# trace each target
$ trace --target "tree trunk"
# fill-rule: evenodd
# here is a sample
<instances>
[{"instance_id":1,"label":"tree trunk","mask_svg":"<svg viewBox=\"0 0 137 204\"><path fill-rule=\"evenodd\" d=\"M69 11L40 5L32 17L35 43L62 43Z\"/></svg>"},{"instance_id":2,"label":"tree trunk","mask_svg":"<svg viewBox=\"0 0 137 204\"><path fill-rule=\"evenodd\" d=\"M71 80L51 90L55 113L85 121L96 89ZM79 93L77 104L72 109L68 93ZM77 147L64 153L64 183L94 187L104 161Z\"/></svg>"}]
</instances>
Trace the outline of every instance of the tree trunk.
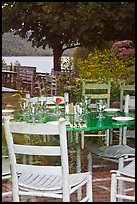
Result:
<instances>
[{"instance_id":1,"label":"tree trunk","mask_svg":"<svg viewBox=\"0 0 137 204\"><path fill-rule=\"evenodd\" d=\"M54 67L53 66L54 71L61 71L61 59L63 51L62 46L59 50L59 48L55 48L53 49L53 53Z\"/></svg>"}]
</instances>

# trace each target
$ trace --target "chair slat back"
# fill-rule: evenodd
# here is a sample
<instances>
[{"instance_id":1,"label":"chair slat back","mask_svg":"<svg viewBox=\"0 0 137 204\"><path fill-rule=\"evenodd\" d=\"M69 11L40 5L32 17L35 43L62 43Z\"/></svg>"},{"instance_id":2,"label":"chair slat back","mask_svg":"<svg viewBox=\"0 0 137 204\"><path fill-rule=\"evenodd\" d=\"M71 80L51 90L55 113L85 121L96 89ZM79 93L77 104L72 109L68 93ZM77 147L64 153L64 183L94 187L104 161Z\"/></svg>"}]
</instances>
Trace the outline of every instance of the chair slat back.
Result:
<instances>
[{"instance_id":1,"label":"chair slat back","mask_svg":"<svg viewBox=\"0 0 137 204\"><path fill-rule=\"evenodd\" d=\"M23 164L19 161L17 161L18 159L17 155L32 155L37 156L35 155L44 156L56 156L60 157L61 161L61 162L62 163L57 166L56 164L51 166L51 165L47 166L46 164L46 168L47 174L51 174L51 172L55 174L56 175L60 174L59 175L63 173L63 175L68 176L69 172L68 163L68 156L67 143L66 128L66 124L65 119L61 119L58 121L50 122L43 124L39 124L35 123L35 124L30 123L22 122L9 121L9 119L5 117L4 119L4 123L5 135L8 147L10 160L11 162L11 168L12 172L14 171L18 173L24 170L28 172L33 170L35 173L35 170L40 171L45 168L44 164L39 166L38 164L33 165L31 164ZM25 144L15 144L14 140L13 138L14 134L25 134L29 136L36 135L45 135L57 137L59 142L60 143L55 146L49 146L45 146L37 144L32 145L24 143ZM22 137L22 135L18 135L18 137ZM16 180L16 175L15 178Z\"/></svg>"},{"instance_id":2,"label":"chair slat back","mask_svg":"<svg viewBox=\"0 0 137 204\"><path fill-rule=\"evenodd\" d=\"M129 94L131 99L133 99L133 101L128 103L131 103L129 104L134 103L135 99L135 85L127 85L124 83L123 82L120 86L120 110L123 111L124 107L125 96L128 94Z\"/></svg>"},{"instance_id":3,"label":"chair slat back","mask_svg":"<svg viewBox=\"0 0 137 204\"><path fill-rule=\"evenodd\" d=\"M131 97L128 93L125 97L125 101L124 110L125 113L129 113L130 110L135 110L135 96L133 96Z\"/></svg>"},{"instance_id":4,"label":"chair slat back","mask_svg":"<svg viewBox=\"0 0 137 204\"><path fill-rule=\"evenodd\" d=\"M57 125L55 125L51 122L43 124L39 123L39 124L34 123L18 122L11 122L10 125L10 132L13 133L26 134L43 135L54 135L58 134L59 136L59 126Z\"/></svg>"},{"instance_id":5,"label":"chair slat back","mask_svg":"<svg viewBox=\"0 0 137 204\"><path fill-rule=\"evenodd\" d=\"M56 156L60 156L61 155L60 148L61 147L51 146L37 146L37 148L34 146L26 145L22 145L14 144L14 147L13 145L15 153L20 154L35 155L43 155L54 156L52 155Z\"/></svg>"},{"instance_id":6,"label":"chair slat back","mask_svg":"<svg viewBox=\"0 0 137 204\"><path fill-rule=\"evenodd\" d=\"M57 94L57 87L56 76L52 75L46 75L45 78L45 86L46 92L48 96L52 96Z\"/></svg>"},{"instance_id":7,"label":"chair slat back","mask_svg":"<svg viewBox=\"0 0 137 204\"><path fill-rule=\"evenodd\" d=\"M12 69L12 65L6 65L6 64L2 66L2 70L4 70L11 71Z\"/></svg>"},{"instance_id":8,"label":"chair slat back","mask_svg":"<svg viewBox=\"0 0 137 204\"><path fill-rule=\"evenodd\" d=\"M102 82L100 82L96 80L83 79L82 82L82 96L87 97L85 96L90 97L90 99L94 100L93 104L91 104L95 109L95 99L106 99L107 104L106 104L108 109L110 105L110 93L111 83L109 80L108 83Z\"/></svg>"},{"instance_id":9,"label":"chair slat back","mask_svg":"<svg viewBox=\"0 0 137 204\"><path fill-rule=\"evenodd\" d=\"M44 175L46 170L46 175L61 175L62 168L59 166L44 166L28 165L20 164L16 164L16 166L17 172L18 172L20 173L25 171L26 174L28 172L29 173L31 172L32 174L38 172L40 173L38 174L42 174L43 173Z\"/></svg>"},{"instance_id":10,"label":"chair slat back","mask_svg":"<svg viewBox=\"0 0 137 204\"><path fill-rule=\"evenodd\" d=\"M34 78L36 75L36 67L21 66L18 66L17 71L17 76L18 78L23 80L26 81L30 82L35 79Z\"/></svg>"}]
</instances>

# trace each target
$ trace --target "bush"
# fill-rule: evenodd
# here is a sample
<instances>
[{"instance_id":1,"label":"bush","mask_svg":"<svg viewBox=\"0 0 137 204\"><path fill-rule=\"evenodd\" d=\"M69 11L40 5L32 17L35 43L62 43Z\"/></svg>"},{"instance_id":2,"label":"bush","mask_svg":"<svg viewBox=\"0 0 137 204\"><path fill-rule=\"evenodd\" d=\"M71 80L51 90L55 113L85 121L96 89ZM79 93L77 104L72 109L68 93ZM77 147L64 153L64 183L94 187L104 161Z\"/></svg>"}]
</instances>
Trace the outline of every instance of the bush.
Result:
<instances>
[{"instance_id":1,"label":"bush","mask_svg":"<svg viewBox=\"0 0 137 204\"><path fill-rule=\"evenodd\" d=\"M119 99L120 87L120 83L124 81L127 84L133 83L135 80L135 75L134 62L132 62L132 66L127 67L127 63L124 57L124 60L118 57L114 49L105 49L102 51L96 49L92 51L89 54L87 59L77 58L76 63L78 74L80 79L96 79L100 81L106 81L111 80L112 84L112 88L111 93L112 97L112 101L115 100Z\"/></svg>"}]
</instances>

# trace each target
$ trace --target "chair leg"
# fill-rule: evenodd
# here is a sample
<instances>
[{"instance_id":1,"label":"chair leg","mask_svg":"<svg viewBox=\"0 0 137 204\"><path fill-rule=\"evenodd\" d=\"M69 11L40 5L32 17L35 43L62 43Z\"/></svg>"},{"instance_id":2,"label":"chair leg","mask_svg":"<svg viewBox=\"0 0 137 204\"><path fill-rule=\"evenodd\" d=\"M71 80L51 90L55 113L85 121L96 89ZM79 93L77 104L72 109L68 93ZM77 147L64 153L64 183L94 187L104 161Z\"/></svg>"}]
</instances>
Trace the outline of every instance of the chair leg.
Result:
<instances>
[{"instance_id":1,"label":"chair leg","mask_svg":"<svg viewBox=\"0 0 137 204\"><path fill-rule=\"evenodd\" d=\"M88 156L88 171L92 173L92 157L89 151Z\"/></svg>"},{"instance_id":2,"label":"chair leg","mask_svg":"<svg viewBox=\"0 0 137 204\"><path fill-rule=\"evenodd\" d=\"M81 131L81 146L83 150L84 148L84 131Z\"/></svg>"},{"instance_id":3,"label":"chair leg","mask_svg":"<svg viewBox=\"0 0 137 204\"><path fill-rule=\"evenodd\" d=\"M112 173L111 178L111 189L110 202L116 202L116 198L117 188L117 184L116 173Z\"/></svg>"},{"instance_id":4,"label":"chair leg","mask_svg":"<svg viewBox=\"0 0 137 204\"><path fill-rule=\"evenodd\" d=\"M123 144L122 143L122 128L119 128L119 145Z\"/></svg>"},{"instance_id":5,"label":"chair leg","mask_svg":"<svg viewBox=\"0 0 137 204\"><path fill-rule=\"evenodd\" d=\"M93 202L93 192L92 194L93 190L92 185L93 185L92 182L92 173L90 173L89 178L89 180L87 184L87 195L89 198L88 202Z\"/></svg>"},{"instance_id":6,"label":"chair leg","mask_svg":"<svg viewBox=\"0 0 137 204\"><path fill-rule=\"evenodd\" d=\"M109 146L110 142L110 136L109 129L107 129L106 132L106 145Z\"/></svg>"},{"instance_id":7,"label":"chair leg","mask_svg":"<svg viewBox=\"0 0 137 204\"><path fill-rule=\"evenodd\" d=\"M78 144L77 149L77 173L80 173L81 171L81 155L80 144ZM80 201L82 197L82 191L80 187L77 192L77 197L79 202Z\"/></svg>"},{"instance_id":8,"label":"chair leg","mask_svg":"<svg viewBox=\"0 0 137 204\"><path fill-rule=\"evenodd\" d=\"M123 194L123 188L124 182L121 180L119 180L118 183L118 194ZM121 171L123 169L124 165L124 159L122 158L120 158L118 164L118 170ZM122 202L123 199L119 198L118 197L118 202Z\"/></svg>"}]
</instances>

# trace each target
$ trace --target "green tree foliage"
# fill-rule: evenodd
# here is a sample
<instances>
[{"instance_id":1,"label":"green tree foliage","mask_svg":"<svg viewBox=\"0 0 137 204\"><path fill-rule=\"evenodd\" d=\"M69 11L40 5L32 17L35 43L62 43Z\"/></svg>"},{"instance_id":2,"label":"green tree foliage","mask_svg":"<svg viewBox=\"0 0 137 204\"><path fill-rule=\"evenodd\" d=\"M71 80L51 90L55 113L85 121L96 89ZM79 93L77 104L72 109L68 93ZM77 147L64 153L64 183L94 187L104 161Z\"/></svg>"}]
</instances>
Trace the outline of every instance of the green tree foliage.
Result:
<instances>
[{"instance_id":1,"label":"green tree foliage","mask_svg":"<svg viewBox=\"0 0 137 204\"><path fill-rule=\"evenodd\" d=\"M60 59L63 52L67 49L79 46L83 46L93 48L96 46L100 48L104 47L108 41L115 40L120 40L124 38L134 40L135 32L134 34L135 12L135 2L68 2L8 2L3 6L2 13L2 31L3 33L7 32L11 29L15 30L15 34L19 34L23 38L28 37L27 33L31 30L31 35L29 32L29 41L31 41L33 46L43 46L44 50L47 44L53 49L54 61L54 70L60 71Z\"/></svg>"}]
</instances>

